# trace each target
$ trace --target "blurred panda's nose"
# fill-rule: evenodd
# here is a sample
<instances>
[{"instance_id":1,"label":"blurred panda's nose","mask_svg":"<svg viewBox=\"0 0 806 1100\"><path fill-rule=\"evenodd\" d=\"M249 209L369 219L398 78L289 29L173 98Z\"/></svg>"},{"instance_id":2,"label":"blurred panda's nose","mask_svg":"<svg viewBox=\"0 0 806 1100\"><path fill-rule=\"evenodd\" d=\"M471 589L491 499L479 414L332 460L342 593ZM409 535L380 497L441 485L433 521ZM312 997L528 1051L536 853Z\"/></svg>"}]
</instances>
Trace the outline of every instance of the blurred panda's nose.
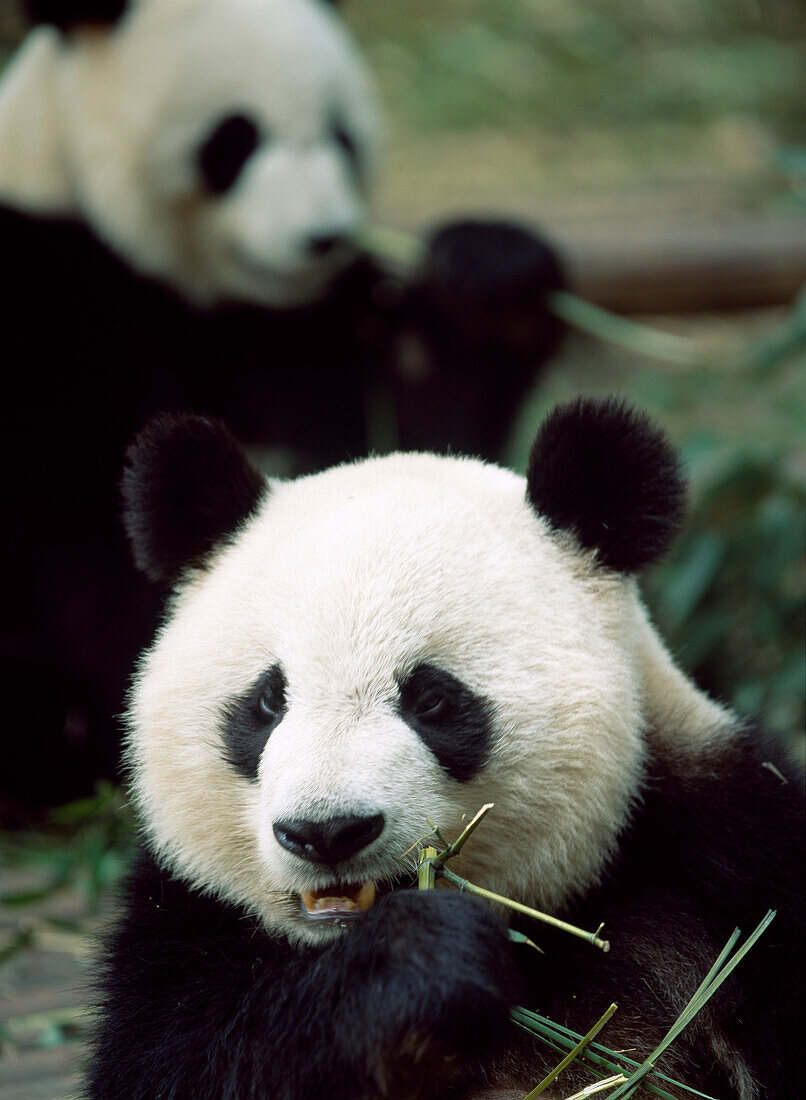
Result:
<instances>
[{"instance_id":1,"label":"blurred panda's nose","mask_svg":"<svg viewBox=\"0 0 806 1100\"><path fill-rule=\"evenodd\" d=\"M315 257L323 257L334 251L341 245L345 244L349 238L343 233L334 232L328 233L313 234L308 237L306 243L306 249L309 255Z\"/></svg>"},{"instance_id":2,"label":"blurred panda's nose","mask_svg":"<svg viewBox=\"0 0 806 1100\"><path fill-rule=\"evenodd\" d=\"M301 820L276 821L273 825L274 835L281 846L301 858L314 862L332 865L346 860L371 844L382 832L385 820L381 813L371 816L353 816L333 818L321 821Z\"/></svg>"}]
</instances>

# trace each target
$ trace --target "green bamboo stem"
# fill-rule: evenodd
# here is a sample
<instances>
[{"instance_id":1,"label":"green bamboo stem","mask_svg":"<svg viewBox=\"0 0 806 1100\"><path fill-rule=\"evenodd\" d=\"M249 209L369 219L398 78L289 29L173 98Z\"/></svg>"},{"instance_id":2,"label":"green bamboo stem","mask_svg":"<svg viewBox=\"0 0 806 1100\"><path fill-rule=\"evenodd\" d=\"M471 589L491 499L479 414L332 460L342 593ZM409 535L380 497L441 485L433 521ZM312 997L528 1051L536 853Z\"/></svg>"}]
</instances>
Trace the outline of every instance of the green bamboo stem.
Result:
<instances>
[{"instance_id":1,"label":"green bamboo stem","mask_svg":"<svg viewBox=\"0 0 806 1100\"><path fill-rule=\"evenodd\" d=\"M418 870L418 889L423 890L433 889L435 885L436 871L437 865L435 861L438 853L436 849L430 846L424 848L420 855Z\"/></svg>"},{"instance_id":2,"label":"green bamboo stem","mask_svg":"<svg viewBox=\"0 0 806 1100\"><path fill-rule=\"evenodd\" d=\"M373 225L365 228L356 241L357 246L372 254L406 266L415 265L420 261L425 251L422 241L415 235L385 226Z\"/></svg>"},{"instance_id":3,"label":"green bamboo stem","mask_svg":"<svg viewBox=\"0 0 806 1100\"><path fill-rule=\"evenodd\" d=\"M646 355L687 366L693 366L700 362L701 356L688 337L678 336L628 319L610 312L567 291L555 290L545 295L544 304L556 316L570 325L605 342L611 343L638 354Z\"/></svg>"},{"instance_id":4,"label":"green bamboo stem","mask_svg":"<svg viewBox=\"0 0 806 1100\"><path fill-rule=\"evenodd\" d=\"M577 1032L518 1005L510 1011L511 1018L518 1027L538 1038L545 1044L560 1052L571 1050L582 1037ZM625 1076L628 1071L640 1068L640 1063L621 1052L617 1053L593 1041L583 1050L579 1060L592 1074L598 1071L593 1067L601 1067L610 1073ZM676 1100L675 1096L663 1089L654 1079L666 1082L678 1089L705 1100L716 1099L669 1076L654 1067L651 1072L653 1077L644 1081L644 1087L664 1100Z\"/></svg>"},{"instance_id":5,"label":"green bamboo stem","mask_svg":"<svg viewBox=\"0 0 806 1100\"><path fill-rule=\"evenodd\" d=\"M674 335L621 317L563 290L556 290L545 295L542 305L565 323L607 342L615 344L633 352L667 360L689 366L696 365L702 357L689 338ZM405 266L417 265L425 251L422 242L411 234L381 226L370 226L363 233L357 243L369 252Z\"/></svg>"},{"instance_id":6,"label":"green bamboo stem","mask_svg":"<svg viewBox=\"0 0 806 1100\"><path fill-rule=\"evenodd\" d=\"M444 877L459 889L498 903L530 917L569 933L590 943L605 952L611 950L609 941L601 939L597 934L601 927L594 933L587 932L569 923L475 885L455 874L446 867L437 867L437 874Z\"/></svg>"},{"instance_id":7,"label":"green bamboo stem","mask_svg":"<svg viewBox=\"0 0 806 1100\"><path fill-rule=\"evenodd\" d=\"M525 1096L522 1100L533 1100L548 1088L570 1064L580 1056L583 1051L617 1010L617 1003L612 1003L602 1016L569 1052L555 1068L533 1089Z\"/></svg>"},{"instance_id":8,"label":"green bamboo stem","mask_svg":"<svg viewBox=\"0 0 806 1100\"><path fill-rule=\"evenodd\" d=\"M448 845L442 852L438 853L437 857L440 863L458 854L467 840L488 812L494 808L494 803L488 803L483 805L470 822L463 830L454 842Z\"/></svg>"},{"instance_id":9,"label":"green bamboo stem","mask_svg":"<svg viewBox=\"0 0 806 1100\"><path fill-rule=\"evenodd\" d=\"M645 355L689 367L718 367L692 338L669 333L610 312L565 290L557 290L545 294L542 305L565 323L599 339L640 355ZM806 290L796 300L790 316L767 338L741 347L733 357L738 372L765 376L786 358L806 349ZM422 259L425 249L420 239L411 234L381 226L371 226L364 231L356 244L372 254L404 267L416 266Z\"/></svg>"},{"instance_id":10,"label":"green bamboo stem","mask_svg":"<svg viewBox=\"0 0 806 1100\"><path fill-rule=\"evenodd\" d=\"M737 928L678 1018L652 1053L611 1096L608 1100L628 1100L634 1093L647 1074L654 1070L654 1064L722 984L777 916L775 910L769 910L756 928L728 961L728 956L739 938L740 933Z\"/></svg>"}]
</instances>

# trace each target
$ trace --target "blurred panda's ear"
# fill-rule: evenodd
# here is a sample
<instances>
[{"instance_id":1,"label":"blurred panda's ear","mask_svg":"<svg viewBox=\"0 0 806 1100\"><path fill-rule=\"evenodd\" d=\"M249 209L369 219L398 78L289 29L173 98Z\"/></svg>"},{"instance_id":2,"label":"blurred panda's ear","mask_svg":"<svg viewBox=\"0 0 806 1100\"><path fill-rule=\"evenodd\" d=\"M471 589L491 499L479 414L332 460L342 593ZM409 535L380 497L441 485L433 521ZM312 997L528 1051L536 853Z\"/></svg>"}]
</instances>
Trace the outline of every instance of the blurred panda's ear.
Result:
<instances>
[{"instance_id":1,"label":"blurred panda's ear","mask_svg":"<svg viewBox=\"0 0 806 1100\"><path fill-rule=\"evenodd\" d=\"M527 497L533 508L557 529L571 531L583 548L597 551L598 562L620 572L631 573L660 558L670 546L680 528L685 506L685 484L678 455L661 431L644 414L615 399L580 399L557 408L545 419L532 446L527 473Z\"/></svg>"},{"instance_id":2,"label":"blurred panda's ear","mask_svg":"<svg viewBox=\"0 0 806 1100\"><path fill-rule=\"evenodd\" d=\"M266 485L222 422L201 416L163 414L153 418L129 448L122 480L123 518L137 567L154 581L174 582L186 567L203 565L210 553L225 542L256 509L266 494Z\"/></svg>"},{"instance_id":3,"label":"blurred panda's ear","mask_svg":"<svg viewBox=\"0 0 806 1100\"><path fill-rule=\"evenodd\" d=\"M34 24L50 24L65 32L78 25L112 25L122 16L128 5L128 0L22 0L22 8L29 21Z\"/></svg>"}]
</instances>

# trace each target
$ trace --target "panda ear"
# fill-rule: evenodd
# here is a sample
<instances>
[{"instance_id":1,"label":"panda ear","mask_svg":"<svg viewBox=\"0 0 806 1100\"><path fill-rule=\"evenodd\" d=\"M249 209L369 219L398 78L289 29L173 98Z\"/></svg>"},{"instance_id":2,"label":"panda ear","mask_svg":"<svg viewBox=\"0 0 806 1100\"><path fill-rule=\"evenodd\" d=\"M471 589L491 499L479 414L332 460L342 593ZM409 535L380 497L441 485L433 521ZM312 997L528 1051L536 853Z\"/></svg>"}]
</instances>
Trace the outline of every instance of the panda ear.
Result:
<instances>
[{"instance_id":1,"label":"panda ear","mask_svg":"<svg viewBox=\"0 0 806 1100\"><path fill-rule=\"evenodd\" d=\"M266 482L250 464L242 450L222 422L201 416L161 414L150 421L128 450L122 481L123 518L137 567L154 581L174 582L186 567L203 565L213 550L225 542L256 509L266 494Z\"/></svg>"},{"instance_id":2,"label":"panda ear","mask_svg":"<svg viewBox=\"0 0 806 1100\"><path fill-rule=\"evenodd\" d=\"M112 25L122 16L128 5L128 0L22 0L23 11L32 24L51 24L64 32L78 25Z\"/></svg>"},{"instance_id":3,"label":"panda ear","mask_svg":"<svg viewBox=\"0 0 806 1100\"><path fill-rule=\"evenodd\" d=\"M558 529L571 531L584 549L596 550L599 563L620 572L631 573L660 558L670 546L679 529L685 507L685 484L678 455L661 431L644 414L615 399L594 400L582 398L554 410L543 423L531 450L527 474L527 497L534 509Z\"/></svg>"}]
</instances>

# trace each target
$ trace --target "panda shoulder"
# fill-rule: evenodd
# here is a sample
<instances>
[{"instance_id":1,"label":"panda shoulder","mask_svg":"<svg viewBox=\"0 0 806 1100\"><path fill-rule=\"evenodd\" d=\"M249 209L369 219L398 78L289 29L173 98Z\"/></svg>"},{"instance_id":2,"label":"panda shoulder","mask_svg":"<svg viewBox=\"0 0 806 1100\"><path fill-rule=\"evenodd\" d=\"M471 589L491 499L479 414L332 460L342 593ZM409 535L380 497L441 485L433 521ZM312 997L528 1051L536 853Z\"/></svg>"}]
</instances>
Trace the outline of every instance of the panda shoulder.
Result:
<instances>
[{"instance_id":1,"label":"panda shoulder","mask_svg":"<svg viewBox=\"0 0 806 1100\"><path fill-rule=\"evenodd\" d=\"M804 777L801 769L776 736L754 724L737 722L733 729L700 752L673 754L665 733L662 745L649 734L648 764L639 806L623 846L637 865L662 867L665 876L681 873L703 897L736 913L737 924L742 913L755 920L768 908L784 907L792 916L803 909L803 898L794 897L800 877L795 865L801 849L804 823ZM782 912L779 923L788 919Z\"/></svg>"}]
</instances>

